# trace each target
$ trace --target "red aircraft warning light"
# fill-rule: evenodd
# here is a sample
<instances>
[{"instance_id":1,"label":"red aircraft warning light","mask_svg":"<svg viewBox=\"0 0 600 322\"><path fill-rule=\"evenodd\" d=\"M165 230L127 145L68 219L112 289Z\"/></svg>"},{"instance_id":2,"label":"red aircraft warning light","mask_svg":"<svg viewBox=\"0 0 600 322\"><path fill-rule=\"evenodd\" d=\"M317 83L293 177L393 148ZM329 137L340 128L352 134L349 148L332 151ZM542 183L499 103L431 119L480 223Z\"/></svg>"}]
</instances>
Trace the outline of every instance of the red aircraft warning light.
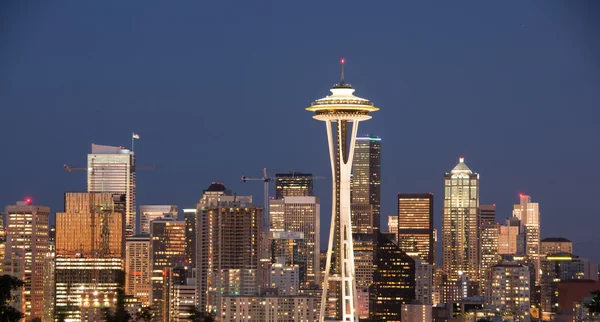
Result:
<instances>
[{"instance_id":1,"label":"red aircraft warning light","mask_svg":"<svg viewBox=\"0 0 600 322\"><path fill-rule=\"evenodd\" d=\"M30 197L26 197L25 200L24 200L26 204L31 205L32 201L32 198Z\"/></svg>"}]
</instances>

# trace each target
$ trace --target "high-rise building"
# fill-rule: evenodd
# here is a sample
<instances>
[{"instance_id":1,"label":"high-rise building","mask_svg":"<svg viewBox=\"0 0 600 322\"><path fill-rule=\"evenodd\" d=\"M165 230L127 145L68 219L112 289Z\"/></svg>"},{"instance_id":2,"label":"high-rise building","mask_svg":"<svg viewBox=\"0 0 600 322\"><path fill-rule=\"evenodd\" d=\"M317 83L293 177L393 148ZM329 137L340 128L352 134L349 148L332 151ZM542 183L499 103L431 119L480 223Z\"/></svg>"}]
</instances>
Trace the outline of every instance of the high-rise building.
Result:
<instances>
[{"instance_id":1,"label":"high-rise building","mask_svg":"<svg viewBox=\"0 0 600 322\"><path fill-rule=\"evenodd\" d=\"M108 192L124 194L126 197L126 219L125 226L127 235L133 235L136 231L136 163L135 154L131 151L122 147L109 146L92 144L92 153L88 155L87 159L88 169L87 175L88 185L88 192Z\"/></svg>"},{"instance_id":2,"label":"high-rise building","mask_svg":"<svg viewBox=\"0 0 600 322\"><path fill-rule=\"evenodd\" d=\"M110 306L123 277L125 254L125 231L126 195L120 193L102 192L66 192L65 197L65 211L56 215L56 257L55 262L56 314L70 321L82 321L88 316L95 317L99 312L100 306Z\"/></svg>"},{"instance_id":3,"label":"high-rise building","mask_svg":"<svg viewBox=\"0 0 600 322\"><path fill-rule=\"evenodd\" d=\"M541 240L540 245L540 251L541 259L550 254L559 253L569 253L569 254L573 253L573 245L572 241L562 237L552 237Z\"/></svg>"},{"instance_id":4,"label":"high-rise building","mask_svg":"<svg viewBox=\"0 0 600 322\"><path fill-rule=\"evenodd\" d=\"M480 277L482 281L480 285L482 289L480 294L485 294L485 290L487 285L485 279L488 274L489 268L498 263L499 258L498 251L498 247L499 225L496 221L495 213L496 211L496 207L494 203L493 205L480 205L479 224L479 235L480 269Z\"/></svg>"},{"instance_id":5,"label":"high-rise building","mask_svg":"<svg viewBox=\"0 0 600 322\"><path fill-rule=\"evenodd\" d=\"M408 304L402 304L401 308L402 312L402 322L426 322L433 321L432 314L432 305Z\"/></svg>"},{"instance_id":6,"label":"high-rise building","mask_svg":"<svg viewBox=\"0 0 600 322\"><path fill-rule=\"evenodd\" d=\"M286 173L275 173L276 181L276 192L275 199L281 199L285 197L292 196L314 196L313 191L313 175L309 173L293 172Z\"/></svg>"},{"instance_id":7,"label":"high-rise building","mask_svg":"<svg viewBox=\"0 0 600 322\"><path fill-rule=\"evenodd\" d=\"M489 303L493 306L497 308L500 313L510 313L524 321L529 321L530 297L531 287L529 277L529 267L512 262L503 261L491 267L491 280L488 282L491 295Z\"/></svg>"},{"instance_id":8,"label":"high-rise building","mask_svg":"<svg viewBox=\"0 0 600 322\"><path fill-rule=\"evenodd\" d=\"M531 197L520 193L520 203L515 205L514 204L513 216L520 220L521 224L525 228L526 244L526 253L534 263L536 270L536 285L539 281L540 257L540 222L539 203L531 203Z\"/></svg>"},{"instance_id":9,"label":"high-rise building","mask_svg":"<svg viewBox=\"0 0 600 322\"><path fill-rule=\"evenodd\" d=\"M370 204L352 203L351 206L351 214L352 234L373 234L373 216L374 206Z\"/></svg>"},{"instance_id":10,"label":"high-rise building","mask_svg":"<svg viewBox=\"0 0 600 322\"><path fill-rule=\"evenodd\" d=\"M5 209L7 222L6 227L7 246L5 251L7 254L21 250L23 251L24 261L24 274L23 279L24 285L23 300L25 319L30 320L36 317L43 318L44 284L44 268L46 261L46 257L49 251L49 243L48 239L49 229L49 220L50 208L43 206L33 205L29 197L24 201L17 201L15 205L8 205Z\"/></svg>"},{"instance_id":11,"label":"high-rise building","mask_svg":"<svg viewBox=\"0 0 600 322\"><path fill-rule=\"evenodd\" d=\"M175 205L142 205L139 207L140 213L140 234L150 234L150 223L154 220L160 218L171 218L177 221L178 217L178 207Z\"/></svg>"},{"instance_id":12,"label":"high-rise building","mask_svg":"<svg viewBox=\"0 0 600 322\"><path fill-rule=\"evenodd\" d=\"M397 234L398 232L398 216L388 216L388 232L393 234ZM397 235L396 238L393 240L397 240Z\"/></svg>"},{"instance_id":13,"label":"high-rise building","mask_svg":"<svg viewBox=\"0 0 600 322\"><path fill-rule=\"evenodd\" d=\"M272 264L269 271L268 284L269 288L276 289L278 295L298 295L299 285L299 265L287 264L285 257L278 257L275 263Z\"/></svg>"},{"instance_id":14,"label":"high-rise building","mask_svg":"<svg viewBox=\"0 0 600 322\"><path fill-rule=\"evenodd\" d=\"M196 293L195 280L192 276L192 266L188 263L177 263L174 267L166 269L163 279L165 288L163 304L164 304L162 321L167 322L190 322L194 321L193 314L195 311Z\"/></svg>"},{"instance_id":15,"label":"high-rise building","mask_svg":"<svg viewBox=\"0 0 600 322\"><path fill-rule=\"evenodd\" d=\"M416 257L429 264L435 264L434 253L433 203L433 193L398 193L398 244L401 249L406 252L409 256Z\"/></svg>"},{"instance_id":16,"label":"high-rise building","mask_svg":"<svg viewBox=\"0 0 600 322\"><path fill-rule=\"evenodd\" d=\"M150 235L146 234L137 235L131 236L126 240L126 262L125 269L126 275L125 290L125 294L134 296L145 306L150 306L150 280L151 274L150 263Z\"/></svg>"},{"instance_id":17,"label":"high-rise building","mask_svg":"<svg viewBox=\"0 0 600 322\"><path fill-rule=\"evenodd\" d=\"M150 225L150 251L151 277L150 302L153 307L155 318L163 317L165 304L164 299L166 291L163 278L166 274L166 270L180 264L185 262L185 251L186 247L185 230L185 222L175 220L171 218L154 219Z\"/></svg>"},{"instance_id":18,"label":"high-rise building","mask_svg":"<svg viewBox=\"0 0 600 322\"><path fill-rule=\"evenodd\" d=\"M374 265L373 282L369 289L369 319L376 321L401 321L401 304L410 304L415 298L415 260L409 256L403 251L392 241L383 234L377 231L377 237L374 254Z\"/></svg>"},{"instance_id":19,"label":"high-rise building","mask_svg":"<svg viewBox=\"0 0 600 322\"><path fill-rule=\"evenodd\" d=\"M304 295L290 296L269 295L265 296L223 296L221 299L221 321L249 322L282 321L317 321L317 315L318 299L313 297Z\"/></svg>"},{"instance_id":20,"label":"high-rise building","mask_svg":"<svg viewBox=\"0 0 600 322\"><path fill-rule=\"evenodd\" d=\"M373 233L366 233L362 234L353 234L354 257L358 303L359 319L367 319L369 315L369 287L373 281L374 262L375 236Z\"/></svg>"},{"instance_id":21,"label":"high-rise building","mask_svg":"<svg viewBox=\"0 0 600 322\"><path fill-rule=\"evenodd\" d=\"M370 119L369 113L379 110L370 101L353 95L354 90L351 85L344 82L342 70L342 80L331 89L332 95L314 101L307 110L316 113L313 118L325 122L327 133L329 151L332 173L332 189L333 195L331 223L332 227L329 238L327 263L325 268L320 317L320 322L327 318L325 312L329 298L329 289L336 290L335 295L332 299L335 304L335 319L347 321L358 319L357 300L353 251L351 217L351 177L353 160L356 153L355 145L359 122ZM354 201L370 202L371 198L376 199L378 211L379 203L379 168L370 170L365 174L363 169L354 169L355 178L353 182L355 187ZM357 187L364 187L366 179L368 188L366 193ZM369 177L372 172L378 176Z\"/></svg>"},{"instance_id":22,"label":"high-rise building","mask_svg":"<svg viewBox=\"0 0 600 322\"><path fill-rule=\"evenodd\" d=\"M296 240L298 252L298 258L293 262L300 266L300 288L307 288L313 285L319 285L320 281L319 266L320 238L320 207L319 198L314 196L289 196L278 200L272 200L270 203L272 223L272 229L284 232L302 232L304 238Z\"/></svg>"},{"instance_id":23,"label":"high-rise building","mask_svg":"<svg viewBox=\"0 0 600 322\"><path fill-rule=\"evenodd\" d=\"M442 229L442 266L450 281L457 281L460 273L468 275L473 280L477 280L479 266L478 249L478 228L477 219L479 204L479 174L472 172L464 162L464 158L460 158L458 163L450 172L445 174L445 193Z\"/></svg>"},{"instance_id":24,"label":"high-rise building","mask_svg":"<svg viewBox=\"0 0 600 322\"><path fill-rule=\"evenodd\" d=\"M198 310L213 313L221 312L218 308L221 296L232 295L255 295L261 282L257 280L258 276L257 271L259 260L259 251L262 244L262 208L252 205L252 196L232 196L230 191L225 188L223 184L213 183L205 191L197 207L197 234L196 279Z\"/></svg>"},{"instance_id":25,"label":"high-rise building","mask_svg":"<svg viewBox=\"0 0 600 322\"><path fill-rule=\"evenodd\" d=\"M352 168L351 191L352 204L368 204L373 206L373 216L371 226L375 229L380 229L380 196L381 174L381 138L374 136L356 137Z\"/></svg>"},{"instance_id":26,"label":"high-rise building","mask_svg":"<svg viewBox=\"0 0 600 322\"><path fill-rule=\"evenodd\" d=\"M185 232L186 238L186 262L190 264L193 269L197 268L196 267L196 262L195 258L197 253L196 248L197 250L197 238L196 234L197 220L197 209L184 209Z\"/></svg>"},{"instance_id":27,"label":"high-rise building","mask_svg":"<svg viewBox=\"0 0 600 322\"><path fill-rule=\"evenodd\" d=\"M520 221L516 217L506 218L506 225L499 225L498 246L498 255L518 255L522 256L525 255L525 233L524 229L521 225Z\"/></svg>"},{"instance_id":28,"label":"high-rise building","mask_svg":"<svg viewBox=\"0 0 600 322\"><path fill-rule=\"evenodd\" d=\"M434 282L434 273L435 265L427 263L422 261L418 258L413 257L415 260L415 299L414 304L426 305L433 306L433 292L435 287Z\"/></svg>"}]
</instances>

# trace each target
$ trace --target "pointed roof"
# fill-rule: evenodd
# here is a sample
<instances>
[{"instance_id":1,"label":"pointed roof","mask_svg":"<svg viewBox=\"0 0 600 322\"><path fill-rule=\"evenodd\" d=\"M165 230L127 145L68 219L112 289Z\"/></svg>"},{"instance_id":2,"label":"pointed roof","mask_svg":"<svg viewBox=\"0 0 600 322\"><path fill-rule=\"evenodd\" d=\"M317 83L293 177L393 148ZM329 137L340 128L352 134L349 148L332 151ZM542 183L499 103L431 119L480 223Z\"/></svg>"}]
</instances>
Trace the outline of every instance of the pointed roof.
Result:
<instances>
[{"instance_id":1,"label":"pointed roof","mask_svg":"<svg viewBox=\"0 0 600 322\"><path fill-rule=\"evenodd\" d=\"M459 163L452 169L451 173L453 174L464 173L471 174L473 173L470 169L464 162L464 158L460 157L462 158L459 158Z\"/></svg>"}]
</instances>

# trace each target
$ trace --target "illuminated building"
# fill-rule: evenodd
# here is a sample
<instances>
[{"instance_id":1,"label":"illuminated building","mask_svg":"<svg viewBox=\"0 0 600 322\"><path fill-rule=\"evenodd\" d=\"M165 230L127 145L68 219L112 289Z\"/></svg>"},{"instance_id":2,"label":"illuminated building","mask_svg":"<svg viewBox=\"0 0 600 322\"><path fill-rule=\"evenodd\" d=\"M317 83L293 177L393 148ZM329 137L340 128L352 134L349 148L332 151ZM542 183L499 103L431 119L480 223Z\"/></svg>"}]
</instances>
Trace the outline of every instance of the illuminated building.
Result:
<instances>
[{"instance_id":1,"label":"illuminated building","mask_svg":"<svg viewBox=\"0 0 600 322\"><path fill-rule=\"evenodd\" d=\"M196 262L195 258L197 253L197 244L196 246L197 238L196 234L197 220L197 214L196 209L184 209L185 232L186 238L186 252L185 259L187 263L191 264L192 268L196 268Z\"/></svg>"},{"instance_id":2,"label":"illuminated building","mask_svg":"<svg viewBox=\"0 0 600 322\"><path fill-rule=\"evenodd\" d=\"M525 233L524 228L516 217L506 218L506 225L499 225L498 246L498 254L503 255L525 255Z\"/></svg>"},{"instance_id":3,"label":"illuminated building","mask_svg":"<svg viewBox=\"0 0 600 322\"><path fill-rule=\"evenodd\" d=\"M370 204L352 203L351 206L351 213L352 233L367 234L373 234L373 214L374 206Z\"/></svg>"},{"instance_id":4,"label":"illuminated building","mask_svg":"<svg viewBox=\"0 0 600 322\"><path fill-rule=\"evenodd\" d=\"M7 222L6 229L7 246L5 250L6 254L14 252L18 249L23 250L24 262L24 274L23 278L24 286L23 297L25 318L29 320L36 317L41 318L43 314L44 286L44 268L46 261L46 256L49 251L49 243L48 239L49 231L49 223L50 207L33 205L30 197L24 201L17 201L15 205L10 205L6 206L5 210Z\"/></svg>"},{"instance_id":5,"label":"illuminated building","mask_svg":"<svg viewBox=\"0 0 600 322\"><path fill-rule=\"evenodd\" d=\"M276 289L279 295L298 295L299 285L299 265L287 264L284 257L279 257L270 267L268 280L268 287L272 289Z\"/></svg>"},{"instance_id":6,"label":"illuminated building","mask_svg":"<svg viewBox=\"0 0 600 322\"><path fill-rule=\"evenodd\" d=\"M598 281L598 264L590 263L588 259L579 257L568 253L548 254L545 259L541 261L541 273L540 277L541 295L541 306L542 312L553 313L558 313L558 286L560 281L573 280L589 280Z\"/></svg>"},{"instance_id":7,"label":"illuminated building","mask_svg":"<svg viewBox=\"0 0 600 322\"><path fill-rule=\"evenodd\" d=\"M151 273L150 264L150 236L146 234L141 234L132 236L126 239L126 263L125 267L126 277L125 290L126 294L134 296L145 306L150 306L150 277Z\"/></svg>"},{"instance_id":8,"label":"illuminated building","mask_svg":"<svg viewBox=\"0 0 600 322\"><path fill-rule=\"evenodd\" d=\"M320 241L320 205L319 198L314 196L290 196L277 200L272 200L270 203L272 223L272 230L287 232L302 232L303 239L296 239L296 243L298 252L298 256L294 263L300 265L300 288L306 288L320 284L319 263Z\"/></svg>"},{"instance_id":9,"label":"illuminated building","mask_svg":"<svg viewBox=\"0 0 600 322\"><path fill-rule=\"evenodd\" d=\"M525 247L526 245L525 252L528 255L535 265L536 271L536 285L539 281L540 257L540 222L539 203L531 203L531 197L520 193L520 204L514 205L513 216L519 219L525 231L526 240Z\"/></svg>"},{"instance_id":10,"label":"illuminated building","mask_svg":"<svg viewBox=\"0 0 600 322\"><path fill-rule=\"evenodd\" d=\"M25 249L18 248L6 253L4 258L2 258L2 275L9 275L17 278L23 281L25 280L25 271L26 267L25 256ZM26 312L25 303L24 299L25 285L24 285L10 292L13 298L9 300L7 304L12 307L21 312Z\"/></svg>"},{"instance_id":11,"label":"illuminated building","mask_svg":"<svg viewBox=\"0 0 600 322\"><path fill-rule=\"evenodd\" d=\"M332 173L332 192L333 196L331 225L324 279L319 319L322 321L328 318L325 313L326 303L330 298L335 304L335 313L333 318L345 321L358 319L357 300L353 252L351 216L351 202L358 203L371 203L371 199L376 199L377 221L379 212L379 169L371 168L371 161L364 159L364 152L360 153L362 162L368 161L368 169L362 168L354 168L353 195L351 200L351 178L353 159L359 152L355 150L355 145L359 122L370 119L369 113L379 110L370 101L353 95L354 90L351 85L344 82L342 68L342 80L331 89L332 95L315 101L306 110L316 113L313 118L325 122L327 134L329 151ZM333 298L328 297L330 288L336 291ZM370 177L370 173L375 173L378 177ZM359 148L362 152L365 148Z\"/></svg>"},{"instance_id":12,"label":"illuminated building","mask_svg":"<svg viewBox=\"0 0 600 322\"><path fill-rule=\"evenodd\" d=\"M215 313L219 312L220 297L227 295L252 295L257 292L259 283L257 273L260 245L262 245L262 209L253 205L251 196L235 196L220 183L213 183L205 191L197 207L197 246L196 267L197 271L196 278L198 308L207 312Z\"/></svg>"},{"instance_id":13,"label":"illuminated building","mask_svg":"<svg viewBox=\"0 0 600 322\"><path fill-rule=\"evenodd\" d=\"M133 235L136 231L136 186L135 155L132 151L119 147L92 144L92 153L87 155L87 160L88 170L87 174L88 192L108 192L124 194L126 197L126 218L125 225L127 235Z\"/></svg>"},{"instance_id":14,"label":"illuminated building","mask_svg":"<svg viewBox=\"0 0 600 322\"><path fill-rule=\"evenodd\" d=\"M498 250L499 225L496 221L495 215L496 209L496 205L480 205L479 224L479 236L480 266L481 294L485 294L487 284L485 279L488 275L489 268L498 263L499 257Z\"/></svg>"},{"instance_id":15,"label":"illuminated building","mask_svg":"<svg viewBox=\"0 0 600 322\"><path fill-rule=\"evenodd\" d=\"M433 203L433 193L428 193L416 194L398 193L398 246L409 255L413 257L417 257L428 264L435 264L434 253Z\"/></svg>"},{"instance_id":16,"label":"illuminated building","mask_svg":"<svg viewBox=\"0 0 600 322\"><path fill-rule=\"evenodd\" d=\"M374 255L374 265L373 282L369 289L369 319L376 321L401 321L401 304L410 304L415 298L415 261L384 235L378 232Z\"/></svg>"},{"instance_id":17,"label":"illuminated building","mask_svg":"<svg viewBox=\"0 0 600 322\"><path fill-rule=\"evenodd\" d=\"M569 316L573 316L574 303L583 301L587 297L592 296L591 292L598 290L600 290L600 283L597 281L581 279L583 280L570 280L560 281L558 284L558 307L557 312L561 312L561 314L567 313Z\"/></svg>"},{"instance_id":18,"label":"illuminated building","mask_svg":"<svg viewBox=\"0 0 600 322\"><path fill-rule=\"evenodd\" d=\"M434 273L435 265L423 262L419 259L415 258L415 299L414 304L426 305L433 306L433 291L435 287L434 282Z\"/></svg>"},{"instance_id":19,"label":"illuminated building","mask_svg":"<svg viewBox=\"0 0 600 322\"><path fill-rule=\"evenodd\" d=\"M549 254L560 253L569 253L569 254L573 252L573 242L565 238L559 237L553 237L551 238L546 238L540 241L540 254L542 259Z\"/></svg>"},{"instance_id":20,"label":"illuminated building","mask_svg":"<svg viewBox=\"0 0 600 322\"><path fill-rule=\"evenodd\" d=\"M396 242L398 239L397 235L398 231L398 216L388 216L388 232L396 235L394 239Z\"/></svg>"},{"instance_id":21,"label":"illuminated building","mask_svg":"<svg viewBox=\"0 0 600 322\"><path fill-rule=\"evenodd\" d=\"M113 304L112 300L123 276L125 253L125 228L126 198L124 194L107 192L66 192L65 197L65 211L56 215L56 255L55 264L56 314L63 317L68 321L81 321L86 320L86 316L94 316L103 307L109 307Z\"/></svg>"},{"instance_id":22,"label":"illuminated building","mask_svg":"<svg viewBox=\"0 0 600 322\"><path fill-rule=\"evenodd\" d=\"M353 234L354 258L356 285L357 290L359 318L362 319L367 319L369 314L369 287L372 283L373 279L374 263L374 259L375 235L372 233L367 233L363 234Z\"/></svg>"},{"instance_id":23,"label":"illuminated building","mask_svg":"<svg viewBox=\"0 0 600 322\"><path fill-rule=\"evenodd\" d=\"M4 226L3 221L2 215L0 215L0 260L1 260L5 258L6 240L6 234ZM2 271L2 267L0 264L0 274Z\"/></svg>"},{"instance_id":24,"label":"illuminated building","mask_svg":"<svg viewBox=\"0 0 600 322\"><path fill-rule=\"evenodd\" d=\"M428 322L432 321L432 305L402 304L401 308L402 312L402 322Z\"/></svg>"},{"instance_id":25,"label":"illuminated building","mask_svg":"<svg viewBox=\"0 0 600 322\"><path fill-rule=\"evenodd\" d=\"M164 310L163 308L164 315L162 321L169 322L190 322L195 321L192 315L195 311L196 293L196 289L195 280L192 276L192 266L188 263L178 263L175 267L167 268L163 279L165 287Z\"/></svg>"},{"instance_id":26,"label":"illuminated building","mask_svg":"<svg viewBox=\"0 0 600 322\"><path fill-rule=\"evenodd\" d=\"M303 295L291 296L282 296L274 295L272 296L255 296L251 297L245 296L226 296L222 297L220 321L251 322L278 321L284 322L299 321L317 321L317 313L318 298Z\"/></svg>"},{"instance_id":27,"label":"illuminated building","mask_svg":"<svg viewBox=\"0 0 600 322\"><path fill-rule=\"evenodd\" d=\"M491 267L491 278L489 288L491 292L490 304L498 309L502 313L506 312L521 317L524 321L529 321L530 297L530 291L529 268L514 262L503 261Z\"/></svg>"},{"instance_id":28,"label":"illuminated building","mask_svg":"<svg viewBox=\"0 0 600 322\"><path fill-rule=\"evenodd\" d=\"M276 181L276 192L275 199L281 199L285 197L292 196L314 196L313 191L313 178L312 174L308 173L294 172L290 172L286 173L275 173Z\"/></svg>"},{"instance_id":29,"label":"illuminated building","mask_svg":"<svg viewBox=\"0 0 600 322\"><path fill-rule=\"evenodd\" d=\"M460 158L458 163L451 172L445 174L445 194L442 225L442 266L450 281L458 281L458 272L468 275L473 280L477 280L479 266L478 233L478 225L477 220L479 204L479 175L471 171L464 162L464 158Z\"/></svg>"},{"instance_id":30,"label":"illuminated building","mask_svg":"<svg viewBox=\"0 0 600 322\"><path fill-rule=\"evenodd\" d=\"M45 257L43 273L43 287L44 291L43 296L43 315L41 318L42 321L53 321L54 317L55 299L55 251L50 251L46 253Z\"/></svg>"},{"instance_id":31,"label":"illuminated building","mask_svg":"<svg viewBox=\"0 0 600 322\"><path fill-rule=\"evenodd\" d=\"M155 317L162 317L164 313L164 297L166 291L163 278L166 274L166 270L173 267L179 263L185 262L185 250L186 246L185 233L185 222L175 220L172 218L163 218L153 220L150 225L150 252L151 274L150 280L151 284L150 295L150 302L154 310Z\"/></svg>"},{"instance_id":32,"label":"illuminated building","mask_svg":"<svg viewBox=\"0 0 600 322\"><path fill-rule=\"evenodd\" d=\"M380 229L380 197L381 175L381 139L375 136L356 137L352 168L351 191L351 199L353 204L363 204L372 205L372 220L369 226L375 229Z\"/></svg>"},{"instance_id":33,"label":"illuminated building","mask_svg":"<svg viewBox=\"0 0 600 322\"><path fill-rule=\"evenodd\" d=\"M140 213L140 234L150 234L150 223L154 220L160 218L171 218L177 221L178 217L178 207L174 205L142 205L139 207Z\"/></svg>"},{"instance_id":34,"label":"illuminated building","mask_svg":"<svg viewBox=\"0 0 600 322\"><path fill-rule=\"evenodd\" d=\"M306 269L305 257L301 256L299 248L304 244L304 232L299 232L271 231L268 239L271 241L271 262L276 262L279 257L284 258L287 264L295 265L295 264L299 265L300 270L299 275L305 275L302 270Z\"/></svg>"}]
</instances>

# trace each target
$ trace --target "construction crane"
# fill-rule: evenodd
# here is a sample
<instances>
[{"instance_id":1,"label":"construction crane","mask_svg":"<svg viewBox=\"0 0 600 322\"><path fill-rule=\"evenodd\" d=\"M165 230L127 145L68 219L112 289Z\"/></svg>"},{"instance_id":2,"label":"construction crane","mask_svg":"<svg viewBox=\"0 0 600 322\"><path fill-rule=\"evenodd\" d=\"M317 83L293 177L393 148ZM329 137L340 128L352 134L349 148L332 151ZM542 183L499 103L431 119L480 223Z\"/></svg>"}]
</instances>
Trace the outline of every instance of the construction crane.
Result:
<instances>
[{"instance_id":1,"label":"construction crane","mask_svg":"<svg viewBox=\"0 0 600 322\"><path fill-rule=\"evenodd\" d=\"M245 176L241 177L242 182L251 181L264 181L264 204L263 217L262 224L263 232L268 233L270 229L270 223L269 216L270 218L269 201L269 182L275 181L275 177L269 177L267 173L267 168L263 168L263 178L249 178Z\"/></svg>"}]
</instances>

